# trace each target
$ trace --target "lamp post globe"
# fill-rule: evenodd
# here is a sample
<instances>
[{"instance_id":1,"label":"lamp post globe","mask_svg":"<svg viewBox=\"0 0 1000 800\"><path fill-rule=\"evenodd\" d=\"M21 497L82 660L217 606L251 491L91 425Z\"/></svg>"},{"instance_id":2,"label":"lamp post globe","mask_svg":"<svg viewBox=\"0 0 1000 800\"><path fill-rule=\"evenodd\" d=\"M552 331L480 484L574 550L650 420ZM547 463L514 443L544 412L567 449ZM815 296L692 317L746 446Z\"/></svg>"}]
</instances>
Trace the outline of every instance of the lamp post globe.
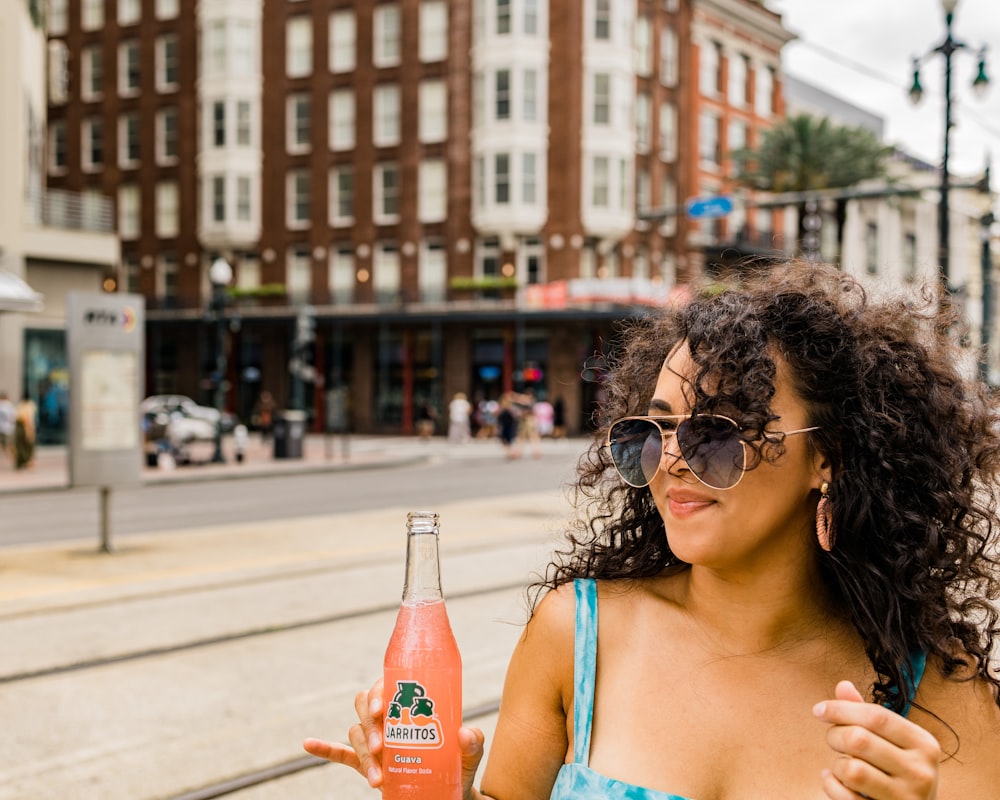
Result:
<instances>
[{"instance_id":1,"label":"lamp post globe","mask_svg":"<svg viewBox=\"0 0 1000 800\"><path fill-rule=\"evenodd\" d=\"M210 266L209 275L212 291L211 306L214 316L216 328L216 354L214 404L219 416L216 423L213 453L211 463L226 463L222 450L222 421L225 410L225 397L227 364L226 351L226 322L224 313L226 304L226 289L233 277L232 267L224 258L216 258Z\"/></svg>"}]
</instances>

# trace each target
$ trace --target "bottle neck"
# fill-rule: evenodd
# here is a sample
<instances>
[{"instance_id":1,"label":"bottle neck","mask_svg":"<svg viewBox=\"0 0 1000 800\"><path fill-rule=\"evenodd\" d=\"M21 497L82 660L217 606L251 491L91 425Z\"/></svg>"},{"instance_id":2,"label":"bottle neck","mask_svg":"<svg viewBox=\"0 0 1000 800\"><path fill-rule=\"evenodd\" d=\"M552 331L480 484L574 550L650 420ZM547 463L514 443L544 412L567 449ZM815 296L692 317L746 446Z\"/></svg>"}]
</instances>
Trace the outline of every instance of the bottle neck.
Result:
<instances>
[{"instance_id":1,"label":"bottle neck","mask_svg":"<svg viewBox=\"0 0 1000 800\"><path fill-rule=\"evenodd\" d=\"M438 538L438 515L431 512L417 512L407 515L407 541L406 572L402 602L409 603L433 602L443 599L440 577Z\"/></svg>"}]
</instances>

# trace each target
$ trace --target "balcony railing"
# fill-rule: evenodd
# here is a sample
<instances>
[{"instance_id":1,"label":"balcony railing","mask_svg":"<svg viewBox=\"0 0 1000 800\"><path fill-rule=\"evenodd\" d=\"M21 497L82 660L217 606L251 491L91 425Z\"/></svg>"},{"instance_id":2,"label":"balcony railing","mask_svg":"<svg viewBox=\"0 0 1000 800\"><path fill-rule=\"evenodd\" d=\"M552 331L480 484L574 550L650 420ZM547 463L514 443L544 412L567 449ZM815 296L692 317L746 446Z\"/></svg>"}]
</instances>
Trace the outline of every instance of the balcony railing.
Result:
<instances>
[{"instance_id":1,"label":"balcony railing","mask_svg":"<svg viewBox=\"0 0 1000 800\"><path fill-rule=\"evenodd\" d=\"M31 206L29 217L44 227L66 230L73 230L100 233L113 233L115 229L114 206L110 198L89 193L80 193L61 190L47 190L30 202Z\"/></svg>"}]
</instances>

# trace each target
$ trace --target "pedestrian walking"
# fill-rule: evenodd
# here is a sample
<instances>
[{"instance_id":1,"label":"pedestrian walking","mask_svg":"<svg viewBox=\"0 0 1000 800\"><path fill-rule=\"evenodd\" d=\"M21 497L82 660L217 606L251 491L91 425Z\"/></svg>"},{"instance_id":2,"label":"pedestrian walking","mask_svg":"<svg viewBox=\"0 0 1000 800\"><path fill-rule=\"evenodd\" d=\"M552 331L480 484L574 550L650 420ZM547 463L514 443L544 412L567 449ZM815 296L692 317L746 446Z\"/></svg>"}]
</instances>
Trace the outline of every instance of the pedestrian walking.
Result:
<instances>
[{"instance_id":1,"label":"pedestrian walking","mask_svg":"<svg viewBox=\"0 0 1000 800\"><path fill-rule=\"evenodd\" d=\"M531 616L511 658L481 791L472 787L485 742L481 730L462 727L464 800L635 798L950 800L997 796L1000 772L1000 680L995 661L1000 634L994 602L1000 597L1000 407L990 388L965 370L966 355L952 336L956 313L927 292L875 299L854 279L831 266L773 263L694 291L690 300L632 324L605 380L607 394L595 417L600 429L578 468L575 517L534 594ZM354 701L360 723L350 730L350 746L307 739L308 752L356 768L375 788L382 784L382 685L378 682Z\"/></svg>"},{"instance_id":2,"label":"pedestrian walking","mask_svg":"<svg viewBox=\"0 0 1000 800\"><path fill-rule=\"evenodd\" d=\"M450 443L463 444L469 441L471 437L471 420L472 406L464 392L456 392L448 406L448 415L449 419L448 438Z\"/></svg>"},{"instance_id":3,"label":"pedestrian walking","mask_svg":"<svg viewBox=\"0 0 1000 800\"><path fill-rule=\"evenodd\" d=\"M16 415L16 408L6 391L0 391L0 450L4 457L13 459L13 451Z\"/></svg>"},{"instance_id":4,"label":"pedestrian walking","mask_svg":"<svg viewBox=\"0 0 1000 800\"><path fill-rule=\"evenodd\" d=\"M26 393L15 407L14 454L15 468L19 470L31 466L34 458L37 432L37 406Z\"/></svg>"}]
</instances>

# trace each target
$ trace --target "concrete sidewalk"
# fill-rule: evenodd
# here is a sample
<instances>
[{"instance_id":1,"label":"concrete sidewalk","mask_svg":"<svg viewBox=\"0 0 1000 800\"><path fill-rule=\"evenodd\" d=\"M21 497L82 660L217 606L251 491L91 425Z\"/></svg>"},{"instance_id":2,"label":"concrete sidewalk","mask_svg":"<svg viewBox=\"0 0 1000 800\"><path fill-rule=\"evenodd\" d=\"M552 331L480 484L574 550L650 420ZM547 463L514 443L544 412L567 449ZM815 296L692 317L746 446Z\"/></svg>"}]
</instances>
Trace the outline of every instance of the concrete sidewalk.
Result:
<instances>
[{"instance_id":1,"label":"concrete sidewalk","mask_svg":"<svg viewBox=\"0 0 1000 800\"><path fill-rule=\"evenodd\" d=\"M142 466L139 477L143 483L199 481L225 479L296 472L357 469L396 462L405 463L433 454L446 444L442 437L436 437L427 442L420 442L414 437L396 437L308 434L303 441L302 456L297 458L275 458L273 442L254 435L250 437L242 461L237 461L232 437L226 436L223 442L224 464L210 462L215 448L212 442L196 442L189 446L192 463L170 469ZM66 446L55 445L37 447L34 459L27 469L15 470L9 460L0 458L0 494L70 488L69 453Z\"/></svg>"}]
</instances>

